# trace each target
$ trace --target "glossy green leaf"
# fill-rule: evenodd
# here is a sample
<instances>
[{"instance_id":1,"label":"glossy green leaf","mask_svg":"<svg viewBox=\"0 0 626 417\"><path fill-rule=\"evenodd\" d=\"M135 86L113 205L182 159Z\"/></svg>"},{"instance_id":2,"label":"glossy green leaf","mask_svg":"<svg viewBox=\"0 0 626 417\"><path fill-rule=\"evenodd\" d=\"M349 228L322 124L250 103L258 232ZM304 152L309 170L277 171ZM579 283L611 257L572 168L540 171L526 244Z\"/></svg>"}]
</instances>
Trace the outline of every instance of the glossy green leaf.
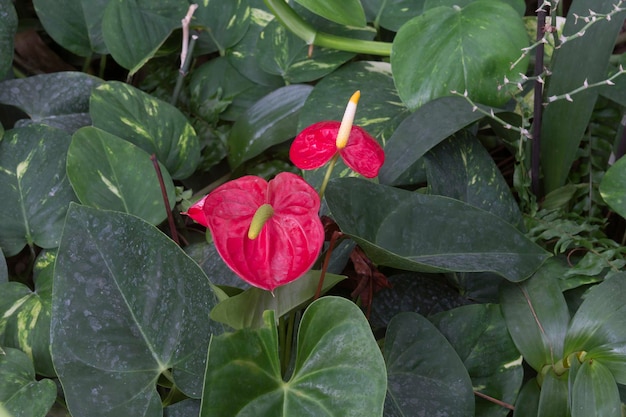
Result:
<instances>
[{"instance_id":1,"label":"glossy green leaf","mask_svg":"<svg viewBox=\"0 0 626 417\"><path fill-rule=\"evenodd\" d=\"M159 182L153 163L147 153L135 145L116 136L94 127L84 127L75 133L69 148L67 158L67 174L74 191L82 204L97 208L124 212L135 215L155 225L161 223L167 215ZM161 166L161 172L169 200L169 208L173 207L175 200L174 184L165 167Z\"/></svg>"},{"instance_id":2,"label":"glossy green leaf","mask_svg":"<svg viewBox=\"0 0 626 417\"><path fill-rule=\"evenodd\" d=\"M375 26L379 25L391 31L397 32L403 24L412 18L422 13L425 0L362 0L365 11L369 19L374 22Z\"/></svg>"},{"instance_id":3,"label":"glossy green leaf","mask_svg":"<svg viewBox=\"0 0 626 417\"><path fill-rule=\"evenodd\" d=\"M6 74L8 73L13 64L14 38L17 30L18 20L16 11L11 0L0 0L0 20L2 23L0 26L0 79L3 79Z\"/></svg>"},{"instance_id":4,"label":"glossy green leaf","mask_svg":"<svg viewBox=\"0 0 626 417\"><path fill-rule=\"evenodd\" d=\"M535 377L525 383L520 392L516 402L513 417L536 417L538 411L540 392L540 387Z\"/></svg>"},{"instance_id":5,"label":"glossy green leaf","mask_svg":"<svg viewBox=\"0 0 626 417\"><path fill-rule=\"evenodd\" d=\"M415 313L401 313L392 320L387 330L384 349L384 354L388 376L388 387L385 405L385 416L429 416L440 415L464 417L474 415L474 398L471 381L462 361L445 337L426 319Z\"/></svg>"},{"instance_id":6,"label":"glossy green leaf","mask_svg":"<svg viewBox=\"0 0 626 417\"><path fill-rule=\"evenodd\" d=\"M567 374L557 377L553 372L549 371L544 377L539 398L538 411L535 417L571 417L568 408L569 401L568 380Z\"/></svg>"},{"instance_id":7,"label":"glossy green leaf","mask_svg":"<svg viewBox=\"0 0 626 417\"><path fill-rule=\"evenodd\" d=\"M527 59L522 60L513 70L510 65L521 55L521 49L528 46L528 39L523 22L519 14L507 4L497 1L482 0L473 2L463 7L438 7L430 10L404 24L395 37L391 55L391 64L393 68L395 82L403 102L413 110L436 98L451 95L451 89L462 93L466 91L475 102L493 106L501 106L509 100L514 84L499 89L505 77L514 81L526 70Z\"/></svg>"},{"instance_id":8,"label":"glossy green leaf","mask_svg":"<svg viewBox=\"0 0 626 417\"><path fill-rule=\"evenodd\" d=\"M250 21L250 8L248 4L248 0L231 0L227 1L219 0L205 0L198 3L198 7L194 13L193 26L199 26L202 30L200 33L199 46L203 51L210 52L219 51L222 57L226 49L232 47L240 41L248 29ZM208 47L203 44L208 44Z\"/></svg>"},{"instance_id":9,"label":"glossy green leaf","mask_svg":"<svg viewBox=\"0 0 626 417\"><path fill-rule=\"evenodd\" d=\"M298 132L314 123L325 120L341 120L349 99L358 89L361 93L354 124L363 127L369 134L373 136L384 146L396 127L408 114L408 110L401 103L393 81L390 64L384 62L358 61L346 65L319 81L308 98L301 112L298 127ZM325 174L326 166L316 170L304 172L304 177L315 187L320 187ZM340 159L336 164L332 177L343 177L352 173Z\"/></svg>"},{"instance_id":10,"label":"glossy green leaf","mask_svg":"<svg viewBox=\"0 0 626 417\"><path fill-rule=\"evenodd\" d=\"M460 7L464 7L469 4L478 0L424 0L424 10L442 6L451 7L456 5ZM520 16L524 16L526 7L524 0L490 0L494 2L499 2L508 4L516 10Z\"/></svg>"},{"instance_id":11,"label":"glossy green leaf","mask_svg":"<svg viewBox=\"0 0 626 417\"><path fill-rule=\"evenodd\" d=\"M295 1L316 14L334 22L348 26L363 27L366 23L364 10L359 0L344 0L340 1L330 0L297 0Z\"/></svg>"},{"instance_id":12,"label":"glossy green leaf","mask_svg":"<svg viewBox=\"0 0 626 417\"><path fill-rule=\"evenodd\" d=\"M8 282L8 270L5 257L3 252L1 248L0 249L0 284L2 284Z\"/></svg>"},{"instance_id":13,"label":"glossy green leaf","mask_svg":"<svg viewBox=\"0 0 626 417\"><path fill-rule=\"evenodd\" d=\"M366 252L375 263L407 270L427 272L457 271L464 272L493 271L512 281L524 280L537 269L549 255L542 249L526 238L512 226L492 214L450 198L416 193L376 184L356 178L339 178L331 181L326 192L326 199L333 216L343 232L351 236ZM356 214L352 207L367 207L367 211L360 211Z\"/></svg>"},{"instance_id":14,"label":"glossy green leaf","mask_svg":"<svg viewBox=\"0 0 626 417\"><path fill-rule=\"evenodd\" d=\"M468 132L460 132L437 146L426 155L426 169L430 191L434 194L446 196L460 200L489 212L509 223L519 228L523 227L523 220L519 207L499 169L490 155L476 138Z\"/></svg>"},{"instance_id":15,"label":"glossy green leaf","mask_svg":"<svg viewBox=\"0 0 626 417\"><path fill-rule=\"evenodd\" d=\"M387 142L385 146L386 161L379 174L379 180L385 184L397 184L402 177L421 157L438 144L466 126L483 118L483 114L474 110L470 104L462 97L443 97L427 103L406 118L397 128ZM496 114L502 111L494 109Z\"/></svg>"},{"instance_id":16,"label":"glossy green leaf","mask_svg":"<svg viewBox=\"0 0 626 417\"><path fill-rule=\"evenodd\" d=\"M501 288L501 308L508 328L512 338L524 358L535 370L540 371L544 365L555 363L563 357L563 344L570 317L568 308L558 283L558 276L554 274L554 268L555 262L549 261L529 279L522 283L505 285Z\"/></svg>"},{"instance_id":17,"label":"glossy green leaf","mask_svg":"<svg viewBox=\"0 0 626 417\"><path fill-rule=\"evenodd\" d=\"M279 75L289 84L308 82L321 78L332 72L341 65L352 58L355 54L338 50L318 47L311 50L313 55L309 56L309 46L306 42L290 31L280 22L275 19L264 28L257 43L259 63L262 69L271 74ZM372 40L376 33L372 28L364 28L342 27L323 25L316 25L326 33L358 39Z\"/></svg>"},{"instance_id":18,"label":"glossy green leaf","mask_svg":"<svg viewBox=\"0 0 626 417\"><path fill-rule=\"evenodd\" d=\"M164 417L185 417L198 416L200 411L200 400L191 399L187 399L176 403L169 406L164 409Z\"/></svg>"},{"instance_id":19,"label":"glossy green leaf","mask_svg":"<svg viewBox=\"0 0 626 417\"><path fill-rule=\"evenodd\" d=\"M600 362L588 360L582 364L577 374L571 395L572 400L571 413L571 417L587 417L591 416L612 417L620 417L622 408L618 389L615 381L609 369Z\"/></svg>"},{"instance_id":20,"label":"glossy green leaf","mask_svg":"<svg viewBox=\"0 0 626 417\"><path fill-rule=\"evenodd\" d=\"M262 317L264 310L274 310L278 318L302 305L314 297L319 281L320 271L310 271L302 277L286 285L280 286L274 290L274 294L256 287L252 287L237 295L219 303L211 312L211 318L215 320L226 324L235 329L250 328L261 328L264 323ZM345 278L343 275L326 274L322 291L325 292Z\"/></svg>"},{"instance_id":21,"label":"glossy green leaf","mask_svg":"<svg viewBox=\"0 0 626 417\"><path fill-rule=\"evenodd\" d=\"M573 318L567 333L565 344L565 355L583 350L588 351L602 345L619 342L626 342L626 323L623 319L626 309L624 301L626 297L626 273L622 272L591 288L586 295L582 304L577 311Z\"/></svg>"},{"instance_id":22,"label":"glossy green leaf","mask_svg":"<svg viewBox=\"0 0 626 417\"><path fill-rule=\"evenodd\" d=\"M620 341L622 342L610 343L596 347L587 352L585 359L602 363L611 373L616 381L621 384L626 384L626 341Z\"/></svg>"},{"instance_id":23,"label":"glossy green leaf","mask_svg":"<svg viewBox=\"0 0 626 417\"><path fill-rule=\"evenodd\" d=\"M260 154L269 147L283 142L296 136L297 122L301 108L313 88L307 85L292 85L278 89L264 97L251 107L236 121L231 130L228 141L229 145L229 151L228 160L231 167L237 167L246 161Z\"/></svg>"},{"instance_id":24,"label":"glossy green leaf","mask_svg":"<svg viewBox=\"0 0 626 417\"><path fill-rule=\"evenodd\" d=\"M207 318L216 301L208 280L197 265L172 241L153 226L134 216L118 212L100 210L73 204L69 209L55 267L52 303L51 350L54 364L63 387L68 406L73 417L124 416L162 416L161 400L156 389L156 381L163 372L169 371L178 388L191 397L199 398L207 349L212 332L221 332L221 326Z\"/></svg>"},{"instance_id":25,"label":"glossy green leaf","mask_svg":"<svg viewBox=\"0 0 626 417\"><path fill-rule=\"evenodd\" d=\"M256 45L262 30L275 17L265 10L252 7L250 15L250 22L248 30L242 39L233 47L226 51L226 55L231 63L237 70L240 73L257 84L274 87L282 86L284 82L281 77L267 73L261 69L257 61L258 55L258 51Z\"/></svg>"},{"instance_id":26,"label":"glossy green leaf","mask_svg":"<svg viewBox=\"0 0 626 417\"><path fill-rule=\"evenodd\" d=\"M475 304L461 307L446 312L440 313L430 318L433 323L452 345L463 362L472 381L473 389L508 404L513 404L521 387L523 376L522 362L523 358L517 350L510 336L498 304ZM476 396L476 416L486 417L507 416L509 410L499 405Z\"/></svg>"},{"instance_id":27,"label":"glossy green leaf","mask_svg":"<svg viewBox=\"0 0 626 417\"><path fill-rule=\"evenodd\" d=\"M156 52L173 30L181 26L181 19L186 15L188 7L187 2L181 2L177 0L162 0L157 2L149 0L110 0L104 12L102 23L102 30L105 44L115 61L123 67L129 70L131 75L137 72Z\"/></svg>"},{"instance_id":28,"label":"glossy green leaf","mask_svg":"<svg viewBox=\"0 0 626 417\"><path fill-rule=\"evenodd\" d=\"M55 248L58 244L68 203L75 197L65 173L65 160L71 137L60 130L42 125L34 125L7 131L0 145L0 194L2 198L0 202L0 246L7 257L20 253L24 246L34 244L43 248Z\"/></svg>"},{"instance_id":29,"label":"glossy green leaf","mask_svg":"<svg viewBox=\"0 0 626 417\"><path fill-rule=\"evenodd\" d=\"M622 157L607 170L602 178L599 190L604 201L616 212L623 217L626 218L626 157Z\"/></svg>"},{"instance_id":30,"label":"glossy green leaf","mask_svg":"<svg viewBox=\"0 0 626 417\"><path fill-rule=\"evenodd\" d=\"M93 120L93 125L117 136L125 139L138 146L150 154L156 154L157 158L167 168L173 179L182 179L192 175L200 161L200 150L199 141L193 128L182 113L173 106L129 85L120 82L112 81L102 85L93 91L90 101L90 113Z\"/></svg>"},{"instance_id":31,"label":"glossy green leaf","mask_svg":"<svg viewBox=\"0 0 626 417\"><path fill-rule=\"evenodd\" d=\"M225 286L236 287L242 289L246 289L251 286L234 273L227 265L220 256L212 243L197 243L188 245L184 248L185 252L199 265L213 284Z\"/></svg>"},{"instance_id":32,"label":"glossy green leaf","mask_svg":"<svg viewBox=\"0 0 626 417\"><path fill-rule=\"evenodd\" d=\"M26 285L18 282L8 282L0 284L0 292L4 296L0 300L0 346L14 347L26 353L33 362L37 374L52 377L56 375L49 352L50 338L50 324L53 268L56 257L54 252L43 251L37 258L34 267L34 277L35 291L31 291Z\"/></svg>"},{"instance_id":33,"label":"glossy green leaf","mask_svg":"<svg viewBox=\"0 0 626 417\"><path fill-rule=\"evenodd\" d=\"M591 88L573 96L573 102L563 99L548 104L544 109L541 133L541 160L545 193L550 192L565 184L571 166L576 158L580 142L587 129L588 124L599 90ZM586 82L590 84L605 79L610 57L614 47L616 37L621 29L625 12L613 16L610 21L604 20L586 29L584 36L562 45L554 52L550 68L552 74L544 95L548 101L550 96L562 95L580 87ZM583 19L575 19L576 15L587 16L590 10L600 14L607 13L612 10L615 4L614 0L578 0L572 3L562 34L568 36L580 31L586 24ZM585 51L585 60L580 60L580 51Z\"/></svg>"},{"instance_id":34,"label":"glossy green leaf","mask_svg":"<svg viewBox=\"0 0 626 417\"><path fill-rule=\"evenodd\" d=\"M294 371L289 380L284 381L280 371L278 345L278 339L273 312L266 312L264 316L265 326L259 329L245 329L213 338L209 351L201 412L200 417L259 416L333 416L350 417L381 416L386 386L385 366L379 349L371 332L367 321L358 307L349 300L336 297L322 297L308 307L300 322Z\"/></svg>"},{"instance_id":35,"label":"glossy green leaf","mask_svg":"<svg viewBox=\"0 0 626 417\"><path fill-rule=\"evenodd\" d=\"M57 391L56 384L50 379L35 380L35 372L31 360L26 354L17 349L0 347L0 406L4 407L10 417L45 417L56 399Z\"/></svg>"},{"instance_id":36,"label":"glossy green leaf","mask_svg":"<svg viewBox=\"0 0 626 417\"><path fill-rule=\"evenodd\" d=\"M39 20L48 34L60 45L77 55L84 57L90 57L94 52L100 54L109 54L104 41L102 31L102 20L105 9L110 0L32 0Z\"/></svg>"},{"instance_id":37,"label":"glossy green leaf","mask_svg":"<svg viewBox=\"0 0 626 417\"><path fill-rule=\"evenodd\" d=\"M90 124L89 112L89 97L93 89L103 82L99 79L84 73L74 72L60 72L62 73L44 74L25 78L8 80L0 83L0 103L16 106L27 114L33 122L42 123L72 132L82 126Z\"/></svg>"}]
</instances>

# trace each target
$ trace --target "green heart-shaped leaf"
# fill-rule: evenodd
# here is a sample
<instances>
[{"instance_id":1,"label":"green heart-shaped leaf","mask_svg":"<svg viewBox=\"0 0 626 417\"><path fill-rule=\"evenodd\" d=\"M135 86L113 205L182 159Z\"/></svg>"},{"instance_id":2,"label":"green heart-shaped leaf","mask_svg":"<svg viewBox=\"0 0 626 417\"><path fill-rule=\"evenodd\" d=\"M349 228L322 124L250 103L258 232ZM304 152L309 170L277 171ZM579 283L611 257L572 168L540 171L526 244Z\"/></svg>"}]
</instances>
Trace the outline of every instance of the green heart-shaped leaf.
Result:
<instances>
[{"instance_id":1,"label":"green heart-shaped leaf","mask_svg":"<svg viewBox=\"0 0 626 417\"><path fill-rule=\"evenodd\" d=\"M603 200L616 212L626 219L626 157L621 157L618 161L613 164L605 173L600 184L599 190Z\"/></svg>"},{"instance_id":2,"label":"green heart-shaped leaf","mask_svg":"<svg viewBox=\"0 0 626 417\"><path fill-rule=\"evenodd\" d=\"M138 71L156 52L173 30L181 26L181 20L186 15L188 7L187 2L181 2L177 0L161 0L157 2L149 0L110 0L104 12L102 23L102 30L105 44L116 62L130 71L131 75Z\"/></svg>"},{"instance_id":3,"label":"green heart-shaped leaf","mask_svg":"<svg viewBox=\"0 0 626 417\"><path fill-rule=\"evenodd\" d=\"M166 167L172 177L176 179L182 179L189 176L194 172L200 161L200 148L199 141L193 128L184 115L175 107L144 92L129 85L119 82L109 82L102 85L93 91L90 101L90 113L93 120L93 125L137 145L150 154L155 154L160 162Z\"/></svg>"},{"instance_id":4,"label":"green heart-shaped leaf","mask_svg":"<svg viewBox=\"0 0 626 417\"><path fill-rule=\"evenodd\" d=\"M74 190L81 203L97 208L120 211L135 215L155 225L161 223L167 215L159 182L153 163L147 153L133 144L97 128L85 127L75 133L69 148L67 158L67 174ZM165 168L161 166L161 172L171 208L175 202L175 191L173 182Z\"/></svg>"},{"instance_id":5,"label":"green heart-shaped leaf","mask_svg":"<svg viewBox=\"0 0 626 417\"><path fill-rule=\"evenodd\" d=\"M16 282L7 282L0 285L0 291L3 295L0 305L0 346L14 347L26 352L32 361L38 374L52 377L56 375L52 362L49 349L50 343L50 326L53 270L56 257L54 252L43 251L37 258L34 267L34 277L35 291L31 291L26 285Z\"/></svg>"},{"instance_id":6,"label":"green heart-shaped leaf","mask_svg":"<svg viewBox=\"0 0 626 417\"><path fill-rule=\"evenodd\" d=\"M274 313L270 310L264 314L265 327L256 330L246 329L213 338L209 351L202 407L200 417L257 416L337 416L346 417L381 416L386 386L385 368L382 356L365 318L359 308L352 302L339 297L323 297L310 305L305 312L299 327L297 351L293 373L288 381L284 381L280 371L277 333Z\"/></svg>"},{"instance_id":7,"label":"green heart-shaped leaf","mask_svg":"<svg viewBox=\"0 0 626 417\"><path fill-rule=\"evenodd\" d=\"M29 115L32 121L45 124L72 132L80 127L90 124L90 119L88 114L89 106L89 98L93 89L103 82L99 79L84 73L74 72L60 72L62 73L44 74L25 78L8 80L0 83L0 103L16 106Z\"/></svg>"},{"instance_id":8,"label":"green heart-shaped leaf","mask_svg":"<svg viewBox=\"0 0 626 417\"><path fill-rule=\"evenodd\" d=\"M430 319L452 345L463 362L471 378L474 389L480 392L509 404L514 403L521 386L524 374L522 366L523 358L517 350L511 338L500 310L500 306L495 304L475 304L461 307L429 317ZM507 416L508 410L493 402L476 397L476 416Z\"/></svg>"},{"instance_id":9,"label":"green heart-shaped leaf","mask_svg":"<svg viewBox=\"0 0 626 417\"><path fill-rule=\"evenodd\" d=\"M162 373L167 374L186 395L199 398L207 349L212 332L221 332L221 326L207 318L216 301L208 280L198 266L172 241L152 225L134 216L118 212L100 210L73 204L69 209L55 267L52 303L51 344L52 357L71 413L74 417L123 416L161 416L163 411L155 384Z\"/></svg>"},{"instance_id":10,"label":"green heart-shaped leaf","mask_svg":"<svg viewBox=\"0 0 626 417\"><path fill-rule=\"evenodd\" d=\"M79 56L88 57L93 53L108 55L108 49L104 43L101 26L105 8L111 0L34 0L33 4L38 17L46 32L61 46Z\"/></svg>"},{"instance_id":11,"label":"green heart-shaped leaf","mask_svg":"<svg viewBox=\"0 0 626 417\"><path fill-rule=\"evenodd\" d=\"M549 261L529 279L522 283L502 286L501 301L502 311L512 338L525 359L535 370L540 371L544 365L550 364L563 357L563 344L570 317L568 308L560 289L555 271L560 271L560 267L557 262Z\"/></svg>"},{"instance_id":12,"label":"green heart-shaped leaf","mask_svg":"<svg viewBox=\"0 0 626 417\"><path fill-rule=\"evenodd\" d=\"M71 136L60 130L42 125L32 125L27 127L8 130L0 144L0 194L2 198L0 202L0 246L8 257L20 252L25 245L37 245L43 248L56 248L58 244L68 203L76 198L75 197L65 173L65 159Z\"/></svg>"},{"instance_id":13,"label":"green heart-shaped leaf","mask_svg":"<svg viewBox=\"0 0 626 417\"><path fill-rule=\"evenodd\" d=\"M14 39L17 29L18 20L16 11L11 0L0 0L0 15L2 18L2 25L0 25L0 78L4 78L12 66L13 62Z\"/></svg>"},{"instance_id":14,"label":"green heart-shaped leaf","mask_svg":"<svg viewBox=\"0 0 626 417\"><path fill-rule=\"evenodd\" d=\"M421 194L375 184L357 178L338 178L331 181L326 192L326 199L333 216L343 232L351 236L366 252L375 263L412 271L431 272L453 271L468 272L492 271L512 281L520 281L531 275L543 262L550 255L527 238L512 226L494 215L461 202L445 197ZM354 207L365 208L354 215Z\"/></svg>"},{"instance_id":15,"label":"green heart-shaped leaf","mask_svg":"<svg viewBox=\"0 0 626 417\"><path fill-rule=\"evenodd\" d=\"M198 2L198 7L194 13L192 23L193 26L199 26L203 29L200 33L199 46L203 51L210 52L219 51L223 57L225 50L237 44L245 34L249 26L251 9L248 5L248 0L232 0L228 1L216 0L206 0L202 2ZM202 44L210 44L208 48Z\"/></svg>"},{"instance_id":16,"label":"green heart-shaped leaf","mask_svg":"<svg viewBox=\"0 0 626 417\"><path fill-rule=\"evenodd\" d=\"M423 11L425 0L362 0L365 11L369 18L368 21L372 21L385 28L394 32L398 31L404 23L416 16L420 15Z\"/></svg>"},{"instance_id":17,"label":"green heart-shaped leaf","mask_svg":"<svg viewBox=\"0 0 626 417\"><path fill-rule=\"evenodd\" d=\"M518 80L520 72L525 72L528 59L523 59L514 69L509 68L521 54L521 50L528 45L528 37L521 17L510 5L499 1L479 0L471 3L462 8L458 6L433 8L409 21L401 27L394 39L391 56L395 82L403 102L413 111L434 98L451 95L452 89L462 93L466 91L475 102L493 106L501 106L509 100L513 90L517 88L514 83L500 88L506 76L509 80Z\"/></svg>"},{"instance_id":18,"label":"green heart-shaped leaf","mask_svg":"<svg viewBox=\"0 0 626 417\"><path fill-rule=\"evenodd\" d=\"M301 109L312 88L307 85L293 85L280 88L264 97L247 110L235 123L232 128L228 139L229 147L229 153L228 160L231 167L237 167L246 161L260 154L269 147L283 142L295 136L298 117Z\"/></svg>"},{"instance_id":19,"label":"green heart-shaped leaf","mask_svg":"<svg viewBox=\"0 0 626 417\"><path fill-rule=\"evenodd\" d=\"M28 356L20 350L0 347L0 407L4 407L9 416L15 416L42 417L46 416L56 398L57 392L56 384L51 379L36 380L35 373L32 363Z\"/></svg>"},{"instance_id":20,"label":"green heart-shaped leaf","mask_svg":"<svg viewBox=\"0 0 626 417\"><path fill-rule=\"evenodd\" d=\"M385 414L394 416L413 415L433 416L439 414L454 417L474 416L474 400L471 380L460 358L444 336L426 319L416 313L399 313L390 323L386 334L384 352L388 375L388 390L385 405Z\"/></svg>"}]
</instances>

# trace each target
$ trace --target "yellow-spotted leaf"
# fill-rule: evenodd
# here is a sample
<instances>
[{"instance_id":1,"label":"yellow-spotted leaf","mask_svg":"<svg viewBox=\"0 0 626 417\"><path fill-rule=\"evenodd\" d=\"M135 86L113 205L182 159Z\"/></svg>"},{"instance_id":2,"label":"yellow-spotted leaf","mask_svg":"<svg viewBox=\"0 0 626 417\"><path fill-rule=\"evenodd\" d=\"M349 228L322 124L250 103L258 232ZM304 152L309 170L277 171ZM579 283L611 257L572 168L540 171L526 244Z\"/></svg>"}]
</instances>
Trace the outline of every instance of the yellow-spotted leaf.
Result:
<instances>
[{"instance_id":1,"label":"yellow-spotted leaf","mask_svg":"<svg viewBox=\"0 0 626 417\"><path fill-rule=\"evenodd\" d=\"M34 365L37 374L51 377L56 376L49 351L52 284L53 271L56 253L48 251L42 251L34 264L34 276L35 290L33 291L24 284L17 282L7 282L0 284L0 291L3 295L0 299L0 345L19 349L26 353Z\"/></svg>"},{"instance_id":2,"label":"yellow-spotted leaf","mask_svg":"<svg viewBox=\"0 0 626 417\"><path fill-rule=\"evenodd\" d=\"M172 177L176 179L182 179L192 175L200 161L200 148L199 141L193 128L186 118L177 108L138 89L123 83L114 81L103 84L93 91L90 101L90 113L93 120L93 125L119 137L123 138L145 150L149 154L155 154L160 162L165 166Z\"/></svg>"},{"instance_id":3,"label":"yellow-spotted leaf","mask_svg":"<svg viewBox=\"0 0 626 417\"><path fill-rule=\"evenodd\" d=\"M124 212L135 215L153 224L160 224L167 216L158 178L149 154L133 144L97 128L85 127L75 133L68 151L67 160L67 175L78 198L83 204L98 208ZM160 167L168 198L169 208L173 207L175 200L175 191L173 182L165 167Z\"/></svg>"}]
</instances>

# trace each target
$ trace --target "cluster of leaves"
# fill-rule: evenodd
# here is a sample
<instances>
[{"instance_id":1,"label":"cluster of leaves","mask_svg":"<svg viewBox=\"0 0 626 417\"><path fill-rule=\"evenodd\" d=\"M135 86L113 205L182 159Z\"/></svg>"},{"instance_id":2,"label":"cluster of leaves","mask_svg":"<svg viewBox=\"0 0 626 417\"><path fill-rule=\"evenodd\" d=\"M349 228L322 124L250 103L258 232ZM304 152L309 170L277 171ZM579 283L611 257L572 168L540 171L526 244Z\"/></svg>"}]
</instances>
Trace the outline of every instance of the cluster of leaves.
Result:
<instances>
[{"instance_id":1,"label":"cluster of leaves","mask_svg":"<svg viewBox=\"0 0 626 417\"><path fill-rule=\"evenodd\" d=\"M108 56L127 71L136 86L72 71L5 80L0 85L0 103L22 112L0 129L0 362L0 414L45 416L56 398L66 403L65 416L161 415L176 416L406 415L505 416L514 408L514 416L618 416L626 377L625 274L621 272L625 249L600 233L604 223L542 211L529 225L530 238L555 240L555 253L582 246L602 259L581 260L573 270L529 238L519 206L482 142L478 124L488 122L499 140L510 143L511 133L525 146L524 120L508 102L521 99L517 84L526 80L528 58L520 53L529 43L523 21L525 5L521 0L390 1L376 0L264 0L204 1L192 14L190 49L196 65L177 67L181 21L190 7L185 0L100 2L33 0L36 16L49 36L64 49L106 69ZM294 167L286 160L287 146L296 133L319 120L339 120L348 97L360 89L362 97L356 121L384 146L386 160L376 182L354 177L340 160L327 187L322 209L351 241L339 244L329 259L323 291L338 294L355 243L392 284L375 295L370 323L354 302L331 294L312 302L322 272L316 269L273 292L243 287L218 257L214 246L176 213L189 207L189 189L199 197L224 181L249 173L270 177ZM616 77L614 89L586 88L572 98L569 93L618 73L609 65L611 51L625 14L620 0L574 0L562 33L571 39L552 51L546 97L558 97L545 106L540 131L544 190L557 194L573 189L566 203L576 208L582 183L575 173L588 172L604 203L626 218L626 159L621 158L608 169L604 159L588 158L587 170L570 171L586 132L597 121L592 110L600 94L621 105L626 82ZM11 1L0 0L0 74L10 74L18 20ZM316 169L302 174L311 185L319 188L325 172ZM370 326L386 330L378 341ZM175 243L176 230L182 234L184 249ZM428 183L425 192L410 191ZM27 265L20 274L15 262Z\"/></svg>"}]
</instances>

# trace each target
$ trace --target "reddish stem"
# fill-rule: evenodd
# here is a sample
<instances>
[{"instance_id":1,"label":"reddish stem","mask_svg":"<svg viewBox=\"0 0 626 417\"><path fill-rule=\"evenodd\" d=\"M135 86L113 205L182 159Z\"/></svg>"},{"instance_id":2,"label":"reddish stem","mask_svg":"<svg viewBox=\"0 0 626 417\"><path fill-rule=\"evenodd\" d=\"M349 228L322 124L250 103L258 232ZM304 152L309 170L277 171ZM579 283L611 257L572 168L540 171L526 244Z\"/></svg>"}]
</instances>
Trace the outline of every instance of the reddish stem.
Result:
<instances>
[{"instance_id":1,"label":"reddish stem","mask_svg":"<svg viewBox=\"0 0 626 417\"><path fill-rule=\"evenodd\" d=\"M332 234L330 241L328 249L323 263L319 281L317 289L313 301L319 298L321 294L324 280L326 272L334 246L337 240L343 236L343 233L336 231Z\"/></svg>"},{"instance_id":2,"label":"reddish stem","mask_svg":"<svg viewBox=\"0 0 626 417\"><path fill-rule=\"evenodd\" d=\"M155 154L152 154L150 157L156 172L160 187L163 198L165 208L167 215L170 232L172 240L180 247L180 243L178 237L177 231L175 225L173 215L169 203L167 193L158 161Z\"/></svg>"},{"instance_id":3,"label":"reddish stem","mask_svg":"<svg viewBox=\"0 0 626 417\"><path fill-rule=\"evenodd\" d=\"M500 400L494 398L478 391L474 391L474 394L479 397L496 404L504 408L506 408L510 410L515 410L515 407L512 405L504 402Z\"/></svg>"}]
</instances>

